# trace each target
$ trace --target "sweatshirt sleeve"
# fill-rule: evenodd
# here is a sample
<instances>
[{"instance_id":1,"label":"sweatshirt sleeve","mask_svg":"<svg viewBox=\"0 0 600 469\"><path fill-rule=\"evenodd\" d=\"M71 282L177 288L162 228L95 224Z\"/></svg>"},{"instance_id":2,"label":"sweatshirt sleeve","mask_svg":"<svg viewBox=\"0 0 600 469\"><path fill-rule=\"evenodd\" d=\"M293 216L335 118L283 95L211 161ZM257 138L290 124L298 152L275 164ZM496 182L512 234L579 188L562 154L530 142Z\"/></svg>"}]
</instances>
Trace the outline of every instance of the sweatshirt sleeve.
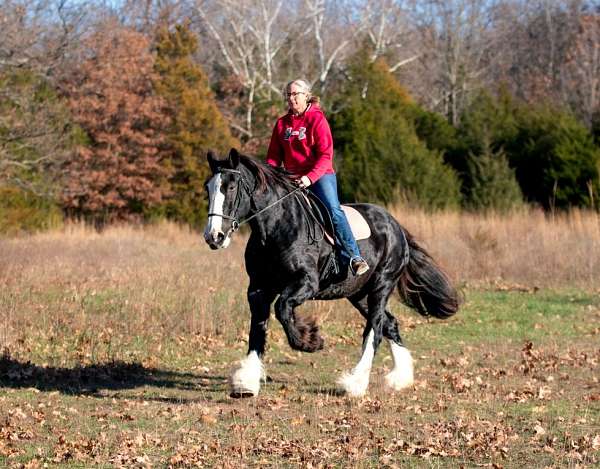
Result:
<instances>
[{"instance_id":1,"label":"sweatshirt sleeve","mask_svg":"<svg viewBox=\"0 0 600 469\"><path fill-rule=\"evenodd\" d=\"M283 149L279 139L278 128L279 122L277 122L274 127L269 145L266 159L266 163L272 166L277 167L281 166L283 158Z\"/></svg>"},{"instance_id":2,"label":"sweatshirt sleeve","mask_svg":"<svg viewBox=\"0 0 600 469\"><path fill-rule=\"evenodd\" d=\"M322 114L319 119L315 122L314 135L313 154L316 160L315 164L311 171L306 174L313 184L326 173L328 169L332 167L333 153L333 141L331 131L328 123L325 117Z\"/></svg>"}]
</instances>

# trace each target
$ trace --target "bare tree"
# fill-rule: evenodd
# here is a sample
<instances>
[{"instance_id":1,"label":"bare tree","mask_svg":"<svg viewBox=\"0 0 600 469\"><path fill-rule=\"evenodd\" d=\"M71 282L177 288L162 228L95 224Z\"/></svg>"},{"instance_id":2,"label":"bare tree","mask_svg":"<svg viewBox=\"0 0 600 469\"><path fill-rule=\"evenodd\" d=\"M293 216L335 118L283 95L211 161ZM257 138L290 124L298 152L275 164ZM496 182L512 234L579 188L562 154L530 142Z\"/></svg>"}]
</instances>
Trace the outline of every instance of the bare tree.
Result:
<instances>
[{"instance_id":1,"label":"bare tree","mask_svg":"<svg viewBox=\"0 0 600 469\"><path fill-rule=\"evenodd\" d=\"M12 184L40 195L50 193L50 187L44 173L48 171L52 172L67 154L68 142L67 114L62 106L52 102L40 100L39 94L44 85L34 78L21 75L17 81L11 82L7 79L1 81L0 100L2 104L0 111L0 184Z\"/></svg>"},{"instance_id":2,"label":"bare tree","mask_svg":"<svg viewBox=\"0 0 600 469\"><path fill-rule=\"evenodd\" d=\"M118 16L120 23L134 29L151 37L155 34L157 27L163 24L172 25L185 21L187 17L191 14L191 9L187 0L123 0L121 5L116 8L108 0L105 11L113 12Z\"/></svg>"},{"instance_id":3,"label":"bare tree","mask_svg":"<svg viewBox=\"0 0 600 469\"><path fill-rule=\"evenodd\" d=\"M367 35L373 47L372 62L381 56L387 56L390 63L390 71L393 72L417 60L421 55L420 51L415 51L413 41L409 40L416 30L410 22L416 7L415 2L411 0L370 0L366 3L364 16L368 21Z\"/></svg>"},{"instance_id":4,"label":"bare tree","mask_svg":"<svg viewBox=\"0 0 600 469\"><path fill-rule=\"evenodd\" d=\"M498 0L431 0L420 7L419 23L422 40L423 53L421 58L422 74L424 81L428 83L429 92L423 96L428 106L445 114L452 124L457 124L460 115L473 91L478 89L485 84L487 73L494 60L494 50L501 40L495 29L495 14L498 4Z\"/></svg>"},{"instance_id":5,"label":"bare tree","mask_svg":"<svg viewBox=\"0 0 600 469\"><path fill-rule=\"evenodd\" d=\"M580 0L539 0L529 2L521 1L515 3L511 32L503 48L499 52L508 64L503 80L510 85L512 91L516 96L529 102L549 101L564 102L564 93L563 68L567 59L567 54L578 28L578 18L583 4Z\"/></svg>"},{"instance_id":6,"label":"bare tree","mask_svg":"<svg viewBox=\"0 0 600 469\"><path fill-rule=\"evenodd\" d=\"M261 99L271 100L274 93L278 94L280 89L275 78L277 69L276 58L292 32L292 25L287 24L287 17L283 14L284 0L215 0L211 2L201 0L197 0L195 8L204 28L215 43L220 53L220 58L230 73L234 75L245 91L244 115L241 121L231 123L232 127L247 139L254 136L253 115L256 102Z\"/></svg>"},{"instance_id":7,"label":"bare tree","mask_svg":"<svg viewBox=\"0 0 600 469\"><path fill-rule=\"evenodd\" d=\"M53 93L53 80L60 69L69 50L75 44L79 23L82 19L81 6L71 7L64 1L23 1L1 0L0 5L0 184L13 184L37 193L49 193L53 172L66 155L69 133L67 112Z\"/></svg>"},{"instance_id":8,"label":"bare tree","mask_svg":"<svg viewBox=\"0 0 600 469\"><path fill-rule=\"evenodd\" d=\"M315 72L311 79L313 85L318 83L319 87L323 90L333 68L344 60L355 38L365 31L368 25L364 14L367 9L359 10L353 10L354 5L349 2L334 3L323 0L304 0L303 18L307 23L306 34L314 42L313 57L308 56L308 61L313 62Z\"/></svg>"},{"instance_id":9,"label":"bare tree","mask_svg":"<svg viewBox=\"0 0 600 469\"><path fill-rule=\"evenodd\" d=\"M564 68L564 78L566 98L571 104L576 113L580 115L588 126L591 126L594 114L600 111L600 15L591 14L580 17L578 32L572 46L567 55L567 61Z\"/></svg>"}]
</instances>

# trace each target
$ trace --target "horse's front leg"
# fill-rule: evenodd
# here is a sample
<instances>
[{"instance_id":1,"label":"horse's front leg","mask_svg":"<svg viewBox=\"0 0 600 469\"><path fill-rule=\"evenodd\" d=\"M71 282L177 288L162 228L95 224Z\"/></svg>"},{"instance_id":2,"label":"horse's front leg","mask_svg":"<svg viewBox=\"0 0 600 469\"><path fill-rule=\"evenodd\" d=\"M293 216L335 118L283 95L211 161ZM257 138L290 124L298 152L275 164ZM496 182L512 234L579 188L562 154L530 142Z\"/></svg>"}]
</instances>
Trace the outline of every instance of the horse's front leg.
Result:
<instances>
[{"instance_id":1,"label":"horse's front leg","mask_svg":"<svg viewBox=\"0 0 600 469\"><path fill-rule=\"evenodd\" d=\"M265 374L263 365L261 360L264 354L266 341L266 336L270 311L270 306L275 297L275 294L261 289L250 286L248 290L248 298L251 314L251 319L248 354L239 364L237 368L233 371L230 377L230 395L233 397L245 397L256 396L259 392L261 379L265 380Z\"/></svg>"},{"instance_id":2,"label":"horse's front leg","mask_svg":"<svg viewBox=\"0 0 600 469\"><path fill-rule=\"evenodd\" d=\"M314 297L318 290L318 276L306 274L302 276L284 289L280 295L275 305L276 318L281 322L289 343L293 349L308 352L314 352L322 349L324 344L323 340L319 333L319 329L314 318L303 318L299 317L294 314L294 309L309 299Z\"/></svg>"}]
</instances>

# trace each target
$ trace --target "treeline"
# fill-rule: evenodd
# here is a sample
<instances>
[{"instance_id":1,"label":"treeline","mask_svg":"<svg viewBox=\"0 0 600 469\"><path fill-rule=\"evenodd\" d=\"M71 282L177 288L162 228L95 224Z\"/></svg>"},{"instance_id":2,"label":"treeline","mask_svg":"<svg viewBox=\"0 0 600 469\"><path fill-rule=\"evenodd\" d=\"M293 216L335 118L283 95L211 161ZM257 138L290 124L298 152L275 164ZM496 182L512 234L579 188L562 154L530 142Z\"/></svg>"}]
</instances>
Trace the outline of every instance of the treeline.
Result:
<instances>
[{"instance_id":1,"label":"treeline","mask_svg":"<svg viewBox=\"0 0 600 469\"><path fill-rule=\"evenodd\" d=\"M550 210L583 207L597 209L600 190L600 75L600 17L594 5L572 1L541 4L537 11L528 3L500 1L431 1L411 12L407 3L385 1L341 4L318 1L299 2L290 13L281 1L221 2L129 2L107 5L44 1L24 2L0 0L0 177L0 232L37 229L61 222L64 216L102 225L118 221L140 222L164 217L200 228L206 215L203 184L208 172L204 157L208 148L223 152L234 146L261 158L276 117L286 110L279 91L288 80L302 75L312 81L330 121L336 146L336 162L343 200L388 203L400 201L429 209L508 210L531 203Z\"/></svg>"}]
</instances>

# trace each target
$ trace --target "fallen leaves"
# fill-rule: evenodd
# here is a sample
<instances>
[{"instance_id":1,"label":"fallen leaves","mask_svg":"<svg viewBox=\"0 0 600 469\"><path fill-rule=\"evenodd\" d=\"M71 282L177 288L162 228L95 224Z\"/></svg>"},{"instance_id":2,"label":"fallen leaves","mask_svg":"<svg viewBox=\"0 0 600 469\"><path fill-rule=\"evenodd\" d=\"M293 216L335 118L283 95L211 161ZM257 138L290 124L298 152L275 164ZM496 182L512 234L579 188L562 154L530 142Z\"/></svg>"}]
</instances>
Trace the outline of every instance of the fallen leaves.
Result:
<instances>
[{"instance_id":1,"label":"fallen leaves","mask_svg":"<svg viewBox=\"0 0 600 469\"><path fill-rule=\"evenodd\" d=\"M600 402L596 372L600 356L596 347L575 345L562 349L552 344L527 341L521 345L486 348L464 345L454 354L431 351L421 357L416 386L402 393L388 393L383 387L384 368L392 366L389 359L381 369L374 369L368 397L352 401L328 392L321 375L328 365L286 352L267 365L275 381L266 384L259 397L240 401L224 398L226 365L195 358L196 370L170 380L170 370L161 371L169 386L158 384L158 372L141 365L111 364L66 369L23 362L6 356L0 370L15 375L14 388L0 396L0 434L0 462L4 457L10 467L39 467L59 465L130 467L206 467L237 468L245 465L321 467L358 466L367 460L389 468L423 464L458 466L512 467L523 459L528 463L543 461L546 466L558 458L574 466L592 465L599 461L600 442L594 413L587 410ZM63 377L70 383L68 389L81 389L76 380L114 385L89 394L84 392L69 394L55 384ZM140 387L119 388L129 371ZM32 387L39 379L57 389L49 392ZM556 415L556 409L566 404L573 417ZM221 343L211 342L213 356L223 352ZM306 365L302 378L295 377L293 369ZM42 449L27 461L33 447Z\"/></svg>"}]
</instances>

